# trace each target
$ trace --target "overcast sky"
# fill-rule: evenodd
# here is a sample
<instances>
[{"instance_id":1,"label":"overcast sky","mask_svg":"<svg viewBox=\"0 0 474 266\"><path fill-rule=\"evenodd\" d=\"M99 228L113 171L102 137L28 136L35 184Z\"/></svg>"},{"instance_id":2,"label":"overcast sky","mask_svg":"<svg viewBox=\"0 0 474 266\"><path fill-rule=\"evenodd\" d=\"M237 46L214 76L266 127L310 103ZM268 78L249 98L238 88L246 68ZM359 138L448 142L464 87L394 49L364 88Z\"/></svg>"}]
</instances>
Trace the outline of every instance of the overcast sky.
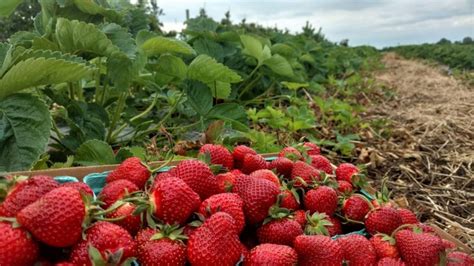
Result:
<instances>
[{"instance_id":1,"label":"overcast sky","mask_svg":"<svg viewBox=\"0 0 474 266\"><path fill-rule=\"evenodd\" d=\"M219 20L224 17L225 11L230 10L232 22L240 22L244 17L249 22L257 22L262 25L271 26L276 25L280 28L287 28L294 32L300 31L307 20L317 28L322 27L324 34L332 41L338 41L345 38L349 39L351 45L369 44L379 47L401 44L435 42L444 37L453 40L460 40L466 36L474 36L474 0L356 0L351 1L335 0L271 0L255 1L243 0L163 0L158 2L159 6L164 9L165 15L160 18L164 24L165 30L179 30L183 28L183 22L185 18L185 8L189 9L192 17L197 15L201 7L205 8L209 16Z\"/></svg>"}]
</instances>

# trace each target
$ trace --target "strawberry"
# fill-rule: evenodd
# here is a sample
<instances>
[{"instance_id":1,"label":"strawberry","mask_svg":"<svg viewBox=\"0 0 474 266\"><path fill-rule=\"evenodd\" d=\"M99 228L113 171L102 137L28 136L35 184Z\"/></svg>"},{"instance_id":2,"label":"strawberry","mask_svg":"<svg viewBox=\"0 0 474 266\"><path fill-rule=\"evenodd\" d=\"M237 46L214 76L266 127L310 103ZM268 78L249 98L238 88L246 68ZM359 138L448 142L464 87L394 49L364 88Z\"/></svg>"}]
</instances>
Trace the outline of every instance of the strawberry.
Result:
<instances>
[{"instance_id":1,"label":"strawberry","mask_svg":"<svg viewBox=\"0 0 474 266\"><path fill-rule=\"evenodd\" d=\"M271 161L268 168L271 170L276 170L276 171L279 175L283 175L286 178L290 178L293 167L293 161L287 158L283 157L277 157L275 160Z\"/></svg>"},{"instance_id":2,"label":"strawberry","mask_svg":"<svg viewBox=\"0 0 474 266\"><path fill-rule=\"evenodd\" d=\"M395 239L387 235L383 234L376 234L370 238L370 242L371 242L376 252L378 258L380 259L385 257L396 258L400 258L397 248L395 244Z\"/></svg>"},{"instance_id":3,"label":"strawberry","mask_svg":"<svg viewBox=\"0 0 474 266\"><path fill-rule=\"evenodd\" d=\"M240 233L245 225L245 219L243 209L244 204L242 200L238 194L232 193L222 193L214 195L202 202L199 208L199 212L205 217L209 217L213 214L217 212L224 212L230 214L234 219L235 225L238 233Z\"/></svg>"},{"instance_id":4,"label":"strawberry","mask_svg":"<svg viewBox=\"0 0 474 266\"><path fill-rule=\"evenodd\" d=\"M203 225L197 229L189 238L187 248L187 254L189 262L194 266L221 265L235 265L239 260L242 253L242 249L235 226L234 219L229 214L222 212L218 212L205 221Z\"/></svg>"},{"instance_id":5,"label":"strawberry","mask_svg":"<svg viewBox=\"0 0 474 266\"><path fill-rule=\"evenodd\" d=\"M241 255L240 261L244 261L247 257L248 259L249 253L250 255L248 248L241 242L240 241L241 250L242 254Z\"/></svg>"},{"instance_id":6,"label":"strawberry","mask_svg":"<svg viewBox=\"0 0 474 266\"><path fill-rule=\"evenodd\" d=\"M310 235L319 235L334 236L342 233L342 227L340 221L336 218L327 216L325 213L320 213L316 212L311 215L307 214L306 218L307 222L305 228L305 234Z\"/></svg>"},{"instance_id":7,"label":"strawberry","mask_svg":"<svg viewBox=\"0 0 474 266\"><path fill-rule=\"evenodd\" d=\"M233 192L238 194L242 199L244 203L244 211L247 221L251 224L256 224L262 222L266 217L270 208L276 201L280 190L278 186L267 180L254 178L247 176L245 176L238 179L233 189Z\"/></svg>"},{"instance_id":8,"label":"strawberry","mask_svg":"<svg viewBox=\"0 0 474 266\"><path fill-rule=\"evenodd\" d=\"M331 174L333 173L333 169L329 160L325 157L321 155L312 155L310 156L311 160L311 165L318 170L325 172L327 174Z\"/></svg>"},{"instance_id":9,"label":"strawberry","mask_svg":"<svg viewBox=\"0 0 474 266\"><path fill-rule=\"evenodd\" d=\"M368 239L363 236L356 234L351 234L337 239L337 242L341 245L343 252L344 256L344 260L350 265L356 266L375 265L377 261L377 256L375 251L371 243Z\"/></svg>"},{"instance_id":10,"label":"strawberry","mask_svg":"<svg viewBox=\"0 0 474 266\"><path fill-rule=\"evenodd\" d=\"M336 191L332 188L327 186L320 186L307 192L304 198L304 204L306 209L312 213L317 212L321 213L325 213L329 216L332 216L334 214L338 204L338 199Z\"/></svg>"},{"instance_id":11,"label":"strawberry","mask_svg":"<svg viewBox=\"0 0 474 266\"><path fill-rule=\"evenodd\" d=\"M337 181L338 185L338 191L342 193L347 195L352 193L353 189L353 188L352 184L344 180L339 180Z\"/></svg>"},{"instance_id":12,"label":"strawberry","mask_svg":"<svg viewBox=\"0 0 474 266\"><path fill-rule=\"evenodd\" d=\"M169 177L157 182L154 189L150 193L149 200L152 211L155 217L159 219L163 222L171 225L176 223L179 224L184 225L189 217L199 208L200 202L199 195L195 192L181 179L174 177Z\"/></svg>"},{"instance_id":13,"label":"strawberry","mask_svg":"<svg viewBox=\"0 0 474 266\"><path fill-rule=\"evenodd\" d=\"M267 167L267 163L265 159L260 155L248 154L246 154L243 159L242 164L241 171L245 174L249 174L257 170L262 169L266 169Z\"/></svg>"},{"instance_id":14,"label":"strawberry","mask_svg":"<svg viewBox=\"0 0 474 266\"><path fill-rule=\"evenodd\" d=\"M76 265L119 265L129 258L134 257L135 255L135 242L129 233L123 228L115 224L108 222L98 222L86 230L85 234L85 238L74 246L71 252L70 261Z\"/></svg>"},{"instance_id":15,"label":"strawberry","mask_svg":"<svg viewBox=\"0 0 474 266\"><path fill-rule=\"evenodd\" d=\"M377 266L405 266L405 263L399 258L395 259L395 258L386 257L381 259L380 259L377 264Z\"/></svg>"},{"instance_id":16,"label":"strawberry","mask_svg":"<svg viewBox=\"0 0 474 266\"><path fill-rule=\"evenodd\" d=\"M289 159L294 161L303 159L303 157L302 155L296 148L292 147L285 147L279 152L278 157L285 157Z\"/></svg>"},{"instance_id":17,"label":"strawberry","mask_svg":"<svg viewBox=\"0 0 474 266\"><path fill-rule=\"evenodd\" d=\"M276 219L262 225L257 231L257 236L260 243L268 243L292 246L294 239L298 236L304 234L300 224L292 219L286 218L281 219Z\"/></svg>"},{"instance_id":18,"label":"strawberry","mask_svg":"<svg viewBox=\"0 0 474 266\"><path fill-rule=\"evenodd\" d=\"M452 252L448 253L447 258L447 266L470 266L474 265L474 258L469 255L465 253L457 251Z\"/></svg>"},{"instance_id":19,"label":"strawberry","mask_svg":"<svg viewBox=\"0 0 474 266\"><path fill-rule=\"evenodd\" d=\"M27 206L32 203L36 201L44 195L54 189L59 187L59 183L55 181L52 177L48 176L33 176L26 180L21 181L14 186L9 192L1 205L2 212L2 216L13 217L20 211Z\"/></svg>"},{"instance_id":20,"label":"strawberry","mask_svg":"<svg viewBox=\"0 0 474 266\"><path fill-rule=\"evenodd\" d=\"M218 192L223 193L231 191L237 177L236 176L236 175L231 172L227 172L227 173L218 174L216 177L216 180L218 188Z\"/></svg>"},{"instance_id":21,"label":"strawberry","mask_svg":"<svg viewBox=\"0 0 474 266\"><path fill-rule=\"evenodd\" d=\"M171 177L175 177L174 174L171 173L171 169L170 171L164 172L162 172L155 176L155 177L152 184L151 188L153 189L158 181L159 181L166 178Z\"/></svg>"},{"instance_id":22,"label":"strawberry","mask_svg":"<svg viewBox=\"0 0 474 266\"><path fill-rule=\"evenodd\" d=\"M309 266L338 266L342 265L343 259L343 254L342 249L338 243L330 238L330 237L319 235L310 236L302 235L296 238L294 242L294 247L298 255L298 265Z\"/></svg>"},{"instance_id":23,"label":"strawberry","mask_svg":"<svg viewBox=\"0 0 474 266\"><path fill-rule=\"evenodd\" d=\"M369 213L365 221L365 225L368 232L372 235L378 233L382 233L390 235L397 228L402 225L401 217L396 209L389 207L381 207L383 208L376 209Z\"/></svg>"},{"instance_id":24,"label":"strawberry","mask_svg":"<svg viewBox=\"0 0 474 266\"><path fill-rule=\"evenodd\" d=\"M272 244L266 243L268 244L262 244L255 247L251 250L249 255L245 258L244 263L245 266L275 265L276 266L290 266L297 265L298 260L298 256L295 250L288 246L282 245Z\"/></svg>"},{"instance_id":25,"label":"strawberry","mask_svg":"<svg viewBox=\"0 0 474 266\"><path fill-rule=\"evenodd\" d=\"M444 239L442 239L443 245L445 249L452 249L456 248L456 244L448 240Z\"/></svg>"},{"instance_id":26,"label":"strawberry","mask_svg":"<svg viewBox=\"0 0 474 266\"><path fill-rule=\"evenodd\" d=\"M114 181L106 184L98 196L98 200L102 201L104 203L103 207L108 208L114 203L119 200L124 198L130 193L138 191L139 189L135 184L128 180L122 179L120 180Z\"/></svg>"},{"instance_id":27,"label":"strawberry","mask_svg":"<svg viewBox=\"0 0 474 266\"><path fill-rule=\"evenodd\" d=\"M307 222L306 217L306 212L303 210L296 210L292 215L294 220L298 222L301 226L303 228L304 228Z\"/></svg>"},{"instance_id":28,"label":"strawberry","mask_svg":"<svg viewBox=\"0 0 474 266\"><path fill-rule=\"evenodd\" d=\"M367 199L365 199L363 195L357 194L353 194L353 195L348 198L348 199L344 201L342 208L342 212L346 219L356 221L363 222L365 218L365 216L369 213L370 209L370 205Z\"/></svg>"},{"instance_id":29,"label":"strawberry","mask_svg":"<svg viewBox=\"0 0 474 266\"><path fill-rule=\"evenodd\" d=\"M221 165L229 170L233 168L234 163L234 159L231 153L225 147L221 145L209 144L205 144L200 148L198 156L199 155L205 155L207 152L210 156L211 162L213 164Z\"/></svg>"},{"instance_id":30,"label":"strawberry","mask_svg":"<svg viewBox=\"0 0 474 266\"><path fill-rule=\"evenodd\" d=\"M299 200L299 196L294 189L289 189L287 188L280 193L281 197L280 207L283 208L285 208L291 210L298 210L300 207Z\"/></svg>"},{"instance_id":31,"label":"strawberry","mask_svg":"<svg viewBox=\"0 0 474 266\"><path fill-rule=\"evenodd\" d=\"M435 233L435 231L433 227L425 224L419 223L421 224L416 225L425 233Z\"/></svg>"},{"instance_id":32,"label":"strawberry","mask_svg":"<svg viewBox=\"0 0 474 266\"><path fill-rule=\"evenodd\" d=\"M39 253L38 246L32 238L25 229L21 228L14 228L11 223L4 222L0 222L0 265L32 265L35 263Z\"/></svg>"},{"instance_id":33,"label":"strawberry","mask_svg":"<svg viewBox=\"0 0 474 266\"><path fill-rule=\"evenodd\" d=\"M291 179L296 181L295 186L307 186L307 184L311 184L314 183L314 180L318 180L320 179L320 175L319 171L310 165L302 161L296 161L293 165L293 167L291 175ZM302 184L300 180L297 179L301 178L306 184Z\"/></svg>"},{"instance_id":34,"label":"strawberry","mask_svg":"<svg viewBox=\"0 0 474 266\"><path fill-rule=\"evenodd\" d=\"M79 191L75 189L66 187L60 187L49 192L38 200L21 210L17 215L18 222L34 235L37 240L54 247L67 247L73 245L80 239L82 231L82 224L86 215L84 203Z\"/></svg>"},{"instance_id":35,"label":"strawberry","mask_svg":"<svg viewBox=\"0 0 474 266\"><path fill-rule=\"evenodd\" d=\"M137 237L136 241L137 245L137 255L140 265L148 266L163 265L175 265L177 266L186 264L186 247L182 241L180 240L185 238L182 234L182 229L177 229L176 227L164 226L159 230L147 229L147 231L141 231Z\"/></svg>"},{"instance_id":36,"label":"strawberry","mask_svg":"<svg viewBox=\"0 0 474 266\"><path fill-rule=\"evenodd\" d=\"M419 266L437 265L439 262L441 253L444 249L442 242L440 238L434 235L427 233L416 233L410 230L401 230L395 233L396 244L401 257L406 264L408 266L416 265Z\"/></svg>"},{"instance_id":37,"label":"strawberry","mask_svg":"<svg viewBox=\"0 0 474 266\"><path fill-rule=\"evenodd\" d=\"M108 183L118 180L124 179L130 181L136 185L139 189L143 189L151 174L150 170L144 165L138 157L130 157L124 161L114 170L107 176L106 181Z\"/></svg>"},{"instance_id":38,"label":"strawberry","mask_svg":"<svg viewBox=\"0 0 474 266\"><path fill-rule=\"evenodd\" d=\"M126 202L110 213L105 217L114 219L117 218L123 218L112 222L122 227L128 231L131 235L135 235L142 226L142 219L140 214L133 214L137 207L134 203Z\"/></svg>"},{"instance_id":39,"label":"strawberry","mask_svg":"<svg viewBox=\"0 0 474 266\"><path fill-rule=\"evenodd\" d=\"M309 142L304 142L303 145L304 149L305 149L307 154L310 156L316 155L320 155L320 149L316 144Z\"/></svg>"},{"instance_id":40,"label":"strawberry","mask_svg":"<svg viewBox=\"0 0 474 266\"><path fill-rule=\"evenodd\" d=\"M402 221L402 224L418 224L419 222L415 214L411 211L407 209L403 208L401 208L397 209L398 212L401 217Z\"/></svg>"},{"instance_id":41,"label":"strawberry","mask_svg":"<svg viewBox=\"0 0 474 266\"><path fill-rule=\"evenodd\" d=\"M240 145L235 147L232 154L234 161L234 166L237 168L241 168L242 166L243 161L246 154L250 154L257 155L257 152L251 148L244 145Z\"/></svg>"},{"instance_id":42,"label":"strawberry","mask_svg":"<svg viewBox=\"0 0 474 266\"><path fill-rule=\"evenodd\" d=\"M93 196L94 194L92 190L86 183L80 182L69 182L61 185L63 187L71 187L76 189L80 192L86 195Z\"/></svg>"},{"instance_id":43,"label":"strawberry","mask_svg":"<svg viewBox=\"0 0 474 266\"><path fill-rule=\"evenodd\" d=\"M280 186L280 181L278 177L275 173L270 170L266 169L261 169L255 171L250 174L251 177L265 179L270 181L274 183L278 186Z\"/></svg>"},{"instance_id":44,"label":"strawberry","mask_svg":"<svg viewBox=\"0 0 474 266\"><path fill-rule=\"evenodd\" d=\"M173 172L175 176L181 179L199 195L202 200L206 199L212 195L217 193L219 189L218 188L216 179L208 165L201 161L197 160L183 160L175 167Z\"/></svg>"},{"instance_id":45,"label":"strawberry","mask_svg":"<svg viewBox=\"0 0 474 266\"><path fill-rule=\"evenodd\" d=\"M336 169L336 179L339 180L344 180L350 183L352 183L352 176L359 173L359 169L354 165L349 163L341 163Z\"/></svg>"}]
</instances>

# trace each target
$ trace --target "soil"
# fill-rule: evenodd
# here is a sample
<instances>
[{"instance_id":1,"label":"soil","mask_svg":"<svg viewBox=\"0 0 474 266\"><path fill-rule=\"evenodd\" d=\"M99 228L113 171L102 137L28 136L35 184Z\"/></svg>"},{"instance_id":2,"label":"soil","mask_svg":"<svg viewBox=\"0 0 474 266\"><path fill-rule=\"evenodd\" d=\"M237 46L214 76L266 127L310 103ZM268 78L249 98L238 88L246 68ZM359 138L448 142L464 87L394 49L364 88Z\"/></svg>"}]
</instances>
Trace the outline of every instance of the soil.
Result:
<instances>
[{"instance_id":1,"label":"soil","mask_svg":"<svg viewBox=\"0 0 474 266\"><path fill-rule=\"evenodd\" d=\"M370 107L365 116L369 119L386 119L392 122L384 131L390 133L388 139L374 137L375 131L364 139L370 145L360 151L360 160L367 162L369 175L376 178L379 186L383 178L387 179L386 183L397 203L416 211L421 221L434 223L474 248L474 88L468 87L461 81L449 75L442 67L430 66L418 61L406 60L393 53L388 53L383 56L384 69L375 74L375 79L394 94L390 99Z\"/></svg>"}]
</instances>

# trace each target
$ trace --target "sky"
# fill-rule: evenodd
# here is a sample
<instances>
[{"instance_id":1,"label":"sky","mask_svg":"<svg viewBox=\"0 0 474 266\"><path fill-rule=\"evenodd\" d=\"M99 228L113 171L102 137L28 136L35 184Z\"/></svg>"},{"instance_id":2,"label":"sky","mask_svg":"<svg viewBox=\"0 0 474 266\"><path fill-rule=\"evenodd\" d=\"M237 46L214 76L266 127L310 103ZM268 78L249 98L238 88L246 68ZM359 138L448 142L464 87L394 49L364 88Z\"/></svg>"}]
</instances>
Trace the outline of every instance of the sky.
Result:
<instances>
[{"instance_id":1,"label":"sky","mask_svg":"<svg viewBox=\"0 0 474 266\"><path fill-rule=\"evenodd\" d=\"M247 22L256 22L262 25L286 28L293 32L299 32L308 20L316 28L322 27L323 32L330 41L338 41L348 38L350 45L360 45L367 44L379 47L392 46L402 44L413 44L429 42L435 42L444 37L453 40L461 40L466 36L474 37L474 0L338 0L264 0L260 1L238 0L162 0L157 3L164 11L165 15L159 18L164 24L164 30L179 30L184 27L185 9L189 9L191 17L197 16L200 8L204 7L208 15L218 20L222 19L226 11L230 10L231 20L236 23L246 18Z\"/></svg>"}]
</instances>

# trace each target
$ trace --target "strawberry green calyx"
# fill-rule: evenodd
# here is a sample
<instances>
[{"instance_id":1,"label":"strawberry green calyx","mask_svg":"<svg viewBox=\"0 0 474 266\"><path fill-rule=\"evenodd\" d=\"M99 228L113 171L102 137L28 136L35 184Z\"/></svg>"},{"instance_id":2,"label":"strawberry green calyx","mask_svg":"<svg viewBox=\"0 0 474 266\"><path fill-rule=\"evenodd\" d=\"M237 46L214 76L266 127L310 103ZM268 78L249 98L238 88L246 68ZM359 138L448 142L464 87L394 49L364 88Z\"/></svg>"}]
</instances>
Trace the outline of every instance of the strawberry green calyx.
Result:
<instances>
[{"instance_id":1,"label":"strawberry green calyx","mask_svg":"<svg viewBox=\"0 0 474 266\"><path fill-rule=\"evenodd\" d=\"M373 236L376 237L374 236L379 236L383 239L382 240L387 242L391 245L393 246L397 243L396 242L395 238L389 235L381 233L378 233Z\"/></svg>"},{"instance_id":2,"label":"strawberry green calyx","mask_svg":"<svg viewBox=\"0 0 474 266\"><path fill-rule=\"evenodd\" d=\"M334 226L334 225L328 218L327 214L323 213L314 212L311 216L309 212L306 212L306 217L307 223L304 231L306 235L323 235L328 236L330 235L328 230L327 227Z\"/></svg>"},{"instance_id":3,"label":"strawberry green calyx","mask_svg":"<svg viewBox=\"0 0 474 266\"><path fill-rule=\"evenodd\" d=\"M168 238L174 241L179 241L181 242L188 239L183 233L184 228L178 226L180 225L167 225L169 224L163 225L161 224L157 226L159 230L159 232L153 235L150 239L151 240L157 240L165 238Z\"/></svg>"}]
</instances>

